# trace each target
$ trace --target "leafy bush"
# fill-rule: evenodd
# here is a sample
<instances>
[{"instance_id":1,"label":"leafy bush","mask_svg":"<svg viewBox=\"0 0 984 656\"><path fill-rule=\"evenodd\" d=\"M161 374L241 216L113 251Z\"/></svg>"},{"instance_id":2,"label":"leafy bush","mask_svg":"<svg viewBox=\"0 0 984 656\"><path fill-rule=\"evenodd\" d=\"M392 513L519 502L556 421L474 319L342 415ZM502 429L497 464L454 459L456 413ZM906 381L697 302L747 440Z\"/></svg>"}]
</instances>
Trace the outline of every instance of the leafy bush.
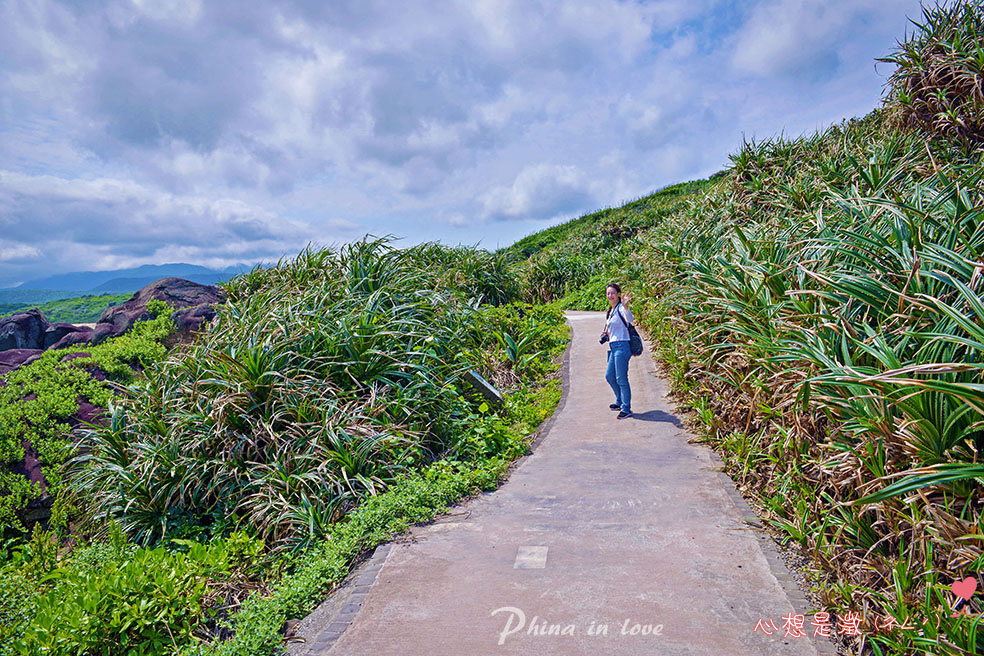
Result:
<instances>
[{"instance_id":1,"label":"leafy bush","mask_svg":"<svg viewBox=\"0 0 984 656\"><path fill-rule=\"evenodd\" d=\"M591 311L605 311L609 306L606 295L607 287L614 277L604 273L599 275L592 276L590 280L580 287L571 290L561 299L560 304L564 309Z\"/></svg>"},{"instance_id":2,"label":"leafy bush","mask_svg":"<svg viewBox=\"0 0 984 656\"><path fill-rule=\"evenodd\" d=\"M33 617L18 645L22 653L47 653L158 654L174 650L177 646L196 641L196 631L209 614L204 612L203 604L212 589L229 578L236 567L248 567L250 563L242 558L244 553L256 554L250 540L236 534L227 540L218 540L207 546L189 542L187 552L172 552L163 548L134 550L128 555L118 550L98 567L87 566L55 571L51 576L56 582L46 593L37 596Z\"/></svg>"},{"instance_id":3,"label":"leafy bush","mask_svg":"<svg viewBox=\"0 0 984 656\"><path fill-rule=\"evenodd\" d=\"M338 250L304 251L296 258L267 270L257 269L227 285L229 298L200 342L149 372L145 383L133 386L128 398L114 402L109 424L89 433L90 450L76 458L73 485L80 497L91 500L89 516L94 525L115 518L138 543L148 545L181 532L203 538L247 522L276 548L300 548L315 541L364 497L378 494L403 471L449 454L454 449L461 424L473 411L462 372L488 363L490 314L475 305L474 293L502 302L508 295L487 288L497 277L483 269L487 256L432 246L397 251L384 240L364 240ZM517 370L527 377L543 370L531 352L518 355ZM529 345L542 342L537 329L526 329Z\"/></svg>"},{"instance_id":4,"label":"leafy bush","mask_svg":"<svg viewBox=\"0 0 984 656\"><path fill-rule=\"evenodd\" d=\"M984 71L984 12L979 3L971 0L957 0L923 8L923 23L916 23L916 30L892 55L878 60L897 65L889 81L888 103L900 127L914 128L927 134L973 148L984 142L984 91L980 79Z\"/></svg>"},{"instance_id":5,"label":"leafy bush","mask_svg":"<svg viewBox=\"0 0 984 656\"><path fill-rule=\"evenodd\" d=\"M25 629L29 625L35 614L36 583L15 568L6 567L0 568L0 656L12 656L14 652L14 643L22 637Z\"/></svg>"},{"instance_id":6,"label":"leafy bush","mask_svg":"<svg viewBox=\"0 0 984 656\"><path fill-rule=\"evenodd\" d=\"M502 250L493 253L480 249L461 246L451 247L436 243L427 243L410 248L409 256L433 270L438 275L438 286L448 289L452 293L462 294L477 303L499 306L516 300L519 296L519 285L511 266L512 258Z\"/></svg>"}]
</instances>

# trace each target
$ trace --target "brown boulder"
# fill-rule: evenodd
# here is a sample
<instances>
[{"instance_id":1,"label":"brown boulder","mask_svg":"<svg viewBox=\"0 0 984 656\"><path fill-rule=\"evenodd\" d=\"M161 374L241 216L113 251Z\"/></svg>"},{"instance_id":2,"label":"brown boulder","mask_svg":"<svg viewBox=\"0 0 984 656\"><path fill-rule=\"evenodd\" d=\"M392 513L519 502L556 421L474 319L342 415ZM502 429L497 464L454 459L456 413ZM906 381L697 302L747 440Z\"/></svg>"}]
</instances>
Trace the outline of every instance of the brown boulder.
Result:
<instances>
[{"instance_id":1,"label":"brown boulder","mask_svg":"<svg viewBox=\"0 0 984 656\"><path fill-rule=\"evenodd\" d=\"M92 332L89 338L89 342L94 345L101 343L110 337L114 337L122 333L124 331L116 332L113 324L109 323L97 323Z\"/></svg>"},{"instance_id":2,"label":"brown boulder","mask_svg":"<svg viewBox=\"0 0 984 656\"><path fill-rule=\"evenodd\" d=\"M70 334L85 333L92 330L87 327L66 323L55 323L49 325L44 333L43 344L40 348L47 349L51 348L57 343Z\"/></svg>"},{"instance_id":3,"label":"brown boulder","mask_svg":"<svg viewBox=\"0 0 984 656\"><path fill-rule=\"evenodd\" d=\"M201 329L202 324L211 321L214 317L216 313L213 306L205 304L179 310L173 313L172 317L179 332L184 333L196 332Z\"/></svg>"},{"instance_id":4,"label":"brown boulder","mask_svg":"<svg viewBox=\"0 0 984 656\"><path fill-rule=\"evenodd\" d=\"M23 365L29 364L41 357L42 349L24 348L16 348L0 351L0 376Z\"/></svg>"},{"instance_id":5,"label":"brown boulder","mask_svg":"<svg viewBox=\"0 0 984 656\"><path fill-rule=\"evenodd\" d=\"M81 427L85 428L90 423L100 424L105 425L104 418L106 414L106 409L93 404L86 399L79 397L79 408L75 416L68 420L69 425L74 429Z\"/></svg>"},{"instance_id":6,"label":"brown boulder","mask_svg":"<svg viewBox=\"0 0 984 656\"><path fill-rule=\"evenodd\" d=\"M51 350L66 348L73 345L83 343L90 343L94 331L92 327L84 326L75 326L78 330L74 332L70 332L66 334L48 348L53 349Z\"/></svg>"},{"instance_id":7,"label":"brown boulder","mask_svg":"<svg viewBox=\"0 0 984 656\"><path fill-rule=\"evenodd\" d=\"M107 309L101 316L92 335L92 343L97 344L109 337L121 334L131 327L136 321L151 318L150 313L146 311L147 303L152 299L164 300L170 307L180 311L175 314L175 321L179 331L186 332L200 329L202 323L211 319L215 313L209 306L225 302L225 294L221 288L172 277L159 280L141 289L122 305Z\"/></svg>"},{"instance_id":8,"label":"brown boulder","mask_svg":"<svg viewBox=\"0 0 984 656\"><path fill-rule=\"evenodd\" d=\"M5 317L0 317L0 351L12 349L44 349L45 333L50 325L43 313L37 307L25 312L18 312Z\"/></svg>"},{"instance_id":9,"label":"brown boulder","mask_svg":"<svg viewBox=\"0 0 984 656\"><path fill-rule=\"evenodd\" d=\"M46 493L47 484L42 473L42 466L38 453L29 440L25 439L21 441L25 452L24 460L11 463L10 470L13 473L22 475L30 481L39 485L43 497Z\"/></svg>"}]
</instances>

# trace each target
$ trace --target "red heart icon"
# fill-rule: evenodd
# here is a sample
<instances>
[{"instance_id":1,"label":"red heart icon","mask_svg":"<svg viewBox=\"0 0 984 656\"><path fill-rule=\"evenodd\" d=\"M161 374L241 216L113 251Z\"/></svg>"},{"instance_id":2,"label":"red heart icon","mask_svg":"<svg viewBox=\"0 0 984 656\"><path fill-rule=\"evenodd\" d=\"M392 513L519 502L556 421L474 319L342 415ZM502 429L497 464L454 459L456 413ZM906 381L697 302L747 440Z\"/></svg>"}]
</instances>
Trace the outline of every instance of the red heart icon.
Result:
<instances>
[{"instance_id":1,"label":"red heart icon","mask_svg":"<svg viewBox=\"0 0 984 656\"><path fill-rule=\"evenodd\" d=\"M965 600L969 601L976 590L977 586L977 580L973 577L968 577L961 581L956 581L951 584L951 591L957 596Z\"/></svg>"}]
</instances>

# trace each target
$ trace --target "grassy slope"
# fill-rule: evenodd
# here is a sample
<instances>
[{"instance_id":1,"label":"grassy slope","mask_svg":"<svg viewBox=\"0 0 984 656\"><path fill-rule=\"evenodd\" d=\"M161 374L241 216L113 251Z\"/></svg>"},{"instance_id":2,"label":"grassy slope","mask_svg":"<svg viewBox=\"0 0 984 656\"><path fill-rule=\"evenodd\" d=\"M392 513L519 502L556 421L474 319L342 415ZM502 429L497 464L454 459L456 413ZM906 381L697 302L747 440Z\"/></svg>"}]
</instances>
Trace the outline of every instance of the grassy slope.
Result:
<instances>
[{"instance_id":1,"label":"grassy slope","mask_svg":"<svg viewBox=\"0 0 984 656\"><path fill-rule=\"evenodd\" d=\"M652 226L654 219L666 211L668 207L675 208L674 202L685 199L690 196L703 185L704 181L692 181L670 186L617 208L608 208L585 215L532 234L501 250L504 254L517 259L526 259L544 250L581 236L590 231L592 226L605 225L609 231L615 226L629 225L638 229L644 229ZM711 177L712 181L724 174L720 173Z\"/></svg>"}]
</instances>

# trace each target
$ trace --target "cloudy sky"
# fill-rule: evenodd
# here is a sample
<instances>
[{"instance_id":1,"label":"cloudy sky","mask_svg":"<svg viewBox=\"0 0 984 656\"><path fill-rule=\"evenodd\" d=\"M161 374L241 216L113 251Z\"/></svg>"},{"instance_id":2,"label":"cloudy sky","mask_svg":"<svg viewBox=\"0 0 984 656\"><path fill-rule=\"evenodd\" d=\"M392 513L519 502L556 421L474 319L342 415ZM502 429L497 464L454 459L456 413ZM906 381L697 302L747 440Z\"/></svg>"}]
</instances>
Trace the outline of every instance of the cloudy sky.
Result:
<instances>
[{"instance_id":1,"label":"cloudy sky","mask_svg":"<svg viewBox=\"0 0 984 656\"><path fill-rule=\"evenodd\" d=\"M746 138L810 132L877 107L890 68L873 60L889 53L919 15L919 2L906 0L621 1L617 0L386 0L231 1L217 0L126 0L70 2L0 0L0 288L48 274L181 261L215 267L274 260L307 244L334 245L371 233L400 235L406 244L436 240L495 248L567 218L635 198L669 184L705 176L727 166L727 156Z\"/></svg>"}]
</instances>

